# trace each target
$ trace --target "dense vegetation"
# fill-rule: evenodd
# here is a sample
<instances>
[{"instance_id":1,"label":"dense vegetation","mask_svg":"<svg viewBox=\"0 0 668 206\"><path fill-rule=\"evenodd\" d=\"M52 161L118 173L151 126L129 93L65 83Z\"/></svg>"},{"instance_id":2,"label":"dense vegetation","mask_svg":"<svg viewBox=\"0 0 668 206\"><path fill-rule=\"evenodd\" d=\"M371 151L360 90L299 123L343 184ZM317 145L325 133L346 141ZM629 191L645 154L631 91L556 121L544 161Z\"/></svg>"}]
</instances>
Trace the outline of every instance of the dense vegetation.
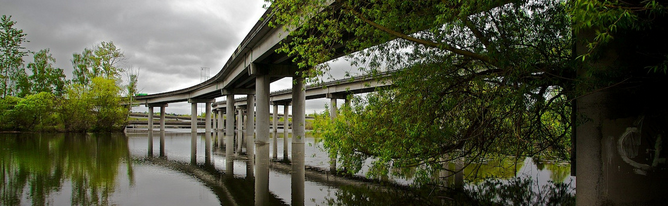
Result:
<instances>
[{"instance_id":1,"label":"dense vegetation","mask_svg":"<svg viewBox=\"0 0 668 206\"><path fill-rule=\"evenodd\" d=\"M295 57L294 61L304 69L303 75L317 78L329 69L326 64L321 64L342 53L355 52L347 57L363 71L371 73L387 70L398 71L391 79L395 87L355 99L350 107L343 107L334 122L316 121L316 131L323 136L325 146L336 155L344 168L353 173L357 172L366 158L375 157L371 175L384 175L392 168L420 167L425 175L444 168L444 163L464 157L469 163L500 155L523 156L546 155L562 159L570 159L572 138L576 123L574 99L622 82L635 75L643 78L648 75L660 76L666 72L667 50L652 44L635 44L638 48L646 46L651 53L627 55L631 58L643 57L641 66L618 67L614 71L597 68L592 63L605 56L599 55L602 47L629 33L661 33L659 26L666 12L665 6L657 1L564 1L556 0L534 1L376 1L358 0L336 1L270 0L275 18L272 25L284 27L293 37L278 50Z\"/></svg>"},{"instance_id":2,"label":"dense vegetation","mask_svg":"<svg viewBox=\"0 0 668 206\"><path fill-rule=\"evenodd\" d=\"M72 64L74 68L72 80L67 80L62 69L52 67L56 60L51 56L49 48L34 52L26 50L21 44L27 41L26 35L22 30L15 27L16 22L12 21L10 17L3 15L1 20L0 47L0 79L2 84L0 90L0 131L67 131L74 132L97 131L119 131L126 125L129 108L121 105L121 96L126 91L121 88L126 87L128 96L132 96L136 90L136 75L130 75L130 85L121 87L120 73L125 70L117 65L123 58L123 53L111 42L103 42L91 49L86 48L81 54L73 54ZM22 57L32 54L34 60L26 65ZM31 75L26 72L26 68L31 70Z\"/></svg>"}]
</instances>

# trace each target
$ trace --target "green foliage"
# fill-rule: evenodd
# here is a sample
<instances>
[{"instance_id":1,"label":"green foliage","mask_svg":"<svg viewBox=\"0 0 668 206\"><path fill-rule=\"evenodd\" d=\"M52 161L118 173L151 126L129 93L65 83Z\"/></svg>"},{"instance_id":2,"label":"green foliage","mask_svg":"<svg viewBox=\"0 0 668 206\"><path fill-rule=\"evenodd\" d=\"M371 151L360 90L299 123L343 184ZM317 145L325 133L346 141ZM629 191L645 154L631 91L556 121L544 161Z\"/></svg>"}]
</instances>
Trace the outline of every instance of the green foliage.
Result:
<instances>
[{"instance_id":1,"label":"green foliage","mask_svg":"<svg viewBox=\"0 0 668 206\"><path fill-rule=\"evenodd\" d=\"M586 47L587 51L582 53L578 58L585 60L591 56L600 46L611 42L619 34L626 30L643 30L651 28L654 23L654 19L658 16L666 15L667 9L664 2L654 0L642 1L611 1L607 0L603 1L595 0L577 0L568 2L568 13L574 23L572 27L576 33L582 33L594 30L593 39L585 39L583 43ZM660 68L665 74L665 62L662 67L658 65L652 66L656 73Z\"/></svg>"},{"instance_id":2,"label":"green foliage","mask_svg":"<svg viewBox=\"0 0 668 206\"><path fill-rule=\"evenodd\" d=\"M101 77L93 78L89 87L79 84L72 84L67 90L67 99L65 104L63 105L61 118L67 131L117 131L123 128L127 122L128 109L120 105L120 89L115 83L115 79L108 79Z\"/></svg>"},{"instance_id":3,"label":"green foliage","mask_svg":"<svg viewBox=\"0 0 668 206\"><path fill-rule=\"evenodd\" d=\"M25 70L23 66L23 57L28 55L28 51L20 44L27 42L25 37L26 35L22 29L18 29L14 27L16 22L11 20L11 16L2 15L0 19L0 81L0 94L3 97L10 95L17 95L21 91L19 89L23 89L25 86L25 81L21 78L25 76Z\"/></svg>"},{"instance_id":4,"label":"green foliage","mask_svg":"<svg viewBox=\"0 0 668 206\"><path fill-rule=\"evenodd\" d=\"M45 92L41 92L33 95L28 95L16 104L10 115L12 116L15 126L19 130L28 131L32 131L39 130L37 131L45 130L47 126L52 126L56 119L54 115L56 103L55 102L55 98L53 94Z\"/></svg>"},{"instance_id":5,"label":"green foliage","mask_svg":"<svg viewBox=\"0 0 668 206\"><path fill-rule=\"evenodd\" d=\"M356 99L354 107L342 110L333 123L316 122L316 133L323 138L325 147L337 152L344 168L352 173L357 172L366 158L374 157L371 175L384 176L393 168L420 168L418 175L443 168L442 162L465 156L468 163L481 161L491 155L529 156L547 153L568 159L570 134L574 125L569 121L572 108L568 99L576 96L574 85L576 61L572 58L571 22L564 1L463 1L459 2L437 1L336 1L331 8L322 1L271 1L276 18L274 25L283 25L293 36L292 41L283 44L279 51L296 56L295 61L303 67L315 67L316 74L326 71L327 67L318 65L341 53L357 52L347 57L364 72L378 73L381 68L398 71L387 81L392 81L395 87L367 95L366 99Z\"/></svg>"},{"instance_id":6,"label":"green foliage","mask_svg":"<svg viewBox=\"0 0 668 206\"><path fill-rule=\"evenodd\" d=\"M123 60L124 54L111 42L103 42L91 49L85 48L81 54L73 54L73 58L71 61L74 68L73 73L74 77L72 81L79 84L88 85L93 78L101 76L106 78L118 80L119 76L123 69L118 66L119 62Z\"/></svg>"},{"instance_id":7,"label":"green foliage","mask_svg":"<svg viewBox=\"0 0 668 206\"><path fill-rule=\"evenodd\" d=\"M13 116L15 106L21 101L21 98L16 97L12 96L7 96L0 99L0 122L2 122L0 125L0 130L12 130L16 128L16 124L15 120Z\"/></svg>"},{"instance_id":8,"label":"green foliage","mask_svg":"<svg viewBox=\"0 0 668 206\"><path fill-rule=\"evenodd\" d=\"M103 42L92 49L86 49L80 54L74 54L72 62L75 68L73 84L66 80L62 69L53 67L55 60L47 48L34 53L34 61L26 66L32 71L32 75L28 76L25 71L22 58L31 52L24 49L21 44L27 41L22 30L14 28L16 22L11 21L11 17L3 15L1 19L0 48L2 52L0 56L0 91L2 98L0 102L0 130L43 131L115 131L120 130L127 122L128 109L120 106L122 89L115 84L120 80L120 73L124 70L117 65L124 57L122 52L111 42ZM130 84L126 87L131 97L136 91L137 74L129 76Z\"/></svg>"},{"instance_id":9,"label":"green foliage","mask_svg":"<svg viewBox=\"0 0 668 206\"><path fill-rule=\"evenodd\" d=\"M32 93L47 92L54 94L56 96L61 96L64 92L67 82L65 79L65 75L62 69L58 68L53 68L53 64L57 60L49 53L49 49L43 49L34 54L34 61L26 66L32 71L32 75L28 77L32 86L31 89Z\"/></svg>"}]
</instances>

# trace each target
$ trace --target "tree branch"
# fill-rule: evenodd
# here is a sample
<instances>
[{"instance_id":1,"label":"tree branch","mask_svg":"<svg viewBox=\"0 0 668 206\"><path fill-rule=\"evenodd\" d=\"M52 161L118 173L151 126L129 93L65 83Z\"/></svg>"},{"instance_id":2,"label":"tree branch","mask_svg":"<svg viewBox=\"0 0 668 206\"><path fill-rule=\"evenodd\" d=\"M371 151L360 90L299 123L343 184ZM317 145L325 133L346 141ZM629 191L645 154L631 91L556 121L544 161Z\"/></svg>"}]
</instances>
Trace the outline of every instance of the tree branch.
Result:
<instances>
[{"instance_id":1,"label":"tree branch","mask_svg":"<svg viewBox=\"0 0 668 206\"><path fill-rule=\"evenodd\" d=\"M488 39L488 38L485 37L481 31L477 29L477 28L468 18L464 17L459 19L464 23L467 28L469 28L476 37L478 39L482 42L486 49L490 50L493 49L495 50L497 48L490 48L492 47Z\"/></svg>"},{"instance_id":2,"label":"tree branch","mask_svg":"<svg viewBox=\"0 0 668 206\"><path fill-rule=\"evenodd\" d=\"M430 47L444 49L452 52L458 54L480 60L484 62L491 63L489 58L485 56L475 53L468 51L455 48L453 46L443 43L438 43L422 39L417 38L398 32L386 27L376 23L366 18L360 13L352 9L347 9L355 16L361 20L375 28L397 37L420 44Z\"/></svg>"}]
</instances>

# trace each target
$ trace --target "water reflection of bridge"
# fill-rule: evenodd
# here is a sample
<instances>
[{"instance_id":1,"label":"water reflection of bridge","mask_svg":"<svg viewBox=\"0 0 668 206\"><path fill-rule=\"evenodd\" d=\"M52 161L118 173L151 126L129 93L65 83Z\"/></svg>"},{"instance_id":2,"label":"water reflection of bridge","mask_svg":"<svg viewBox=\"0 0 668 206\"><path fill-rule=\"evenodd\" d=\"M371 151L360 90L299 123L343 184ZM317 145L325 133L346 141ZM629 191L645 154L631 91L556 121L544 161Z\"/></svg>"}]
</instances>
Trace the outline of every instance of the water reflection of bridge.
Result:
<instances>
[{"instance_id":1,"label":"water reflection of bridge","mask_svg":"<svg viewBox=\"0 0 668 206\"><path fill-rule=\"evenodd\" d=\"M181 172L197 179L214 192L222 205L253 205L255 197L254 188L254 184L252 176L248 176L245 178L235 177L233 173L226 173L218 170L211 164L190 164L172 160L168 160L165 158L144 158L143 161L175 171ZM266 197L268 205L288 205L279 198L272 194L268 193L266 194L260 194Z\"/></svg>"},{"instance_id":2,"label":"water reflection of bridge","mask_svg":"<svg viewBox=\"0 0 668 206\"><path fill-rule=\"evenodd\" d=\"M256 118L246 118L246 133L250 137L255 137L254 141L247 141L247 150L249 161L255 163L256 173L255 192L260 194L268 192L269 151L270 125L270 105L273 101L275 111L278 104L289 105L287 98L282 102L277 99L272 100L270 96L270 83L286 77L292 77L294 82L291 92L286 94L291 101L293 118L292 119L293 130L292 153L293 170L292 193L304 195L303 187L298 186L303 184L305 170L304 165L305 109L306 92L304 82L304 73L293 60L292 56L276 52L280 45L290 40L285 30L281 28L271 28L268 23L272 20L272 8L269 8L247 35L220 71L214 77L194 86L183 89L156 94L135 97L137 101L148 106L149 114L149 141L152 148L153 107L160 107L160 131L164 133L164 122L165 108L169 102L191 102L191 124L192 142L195 146L197 131L197 122L196 117L198 103L205 103L206 119L205 131L207 148L211 147L211 131L212 105L216 98L226 96L226 105L235 105L235 95L247 95L247 105L256 105L255 110L247 109L247 116ZM234 154L234 146L235 121L227 121L225 127L226 157L231 158ZM336 109L335 105L336 99L346 97L348 89L341 89L329 91L324 95L332 99L332 109ZM235 120L235 108L228 106L225 110L227 120ZM255 205L264 205L265 200L256 194ZM243 116L238 116L237 121L237 128L242 128ZM292 205L303 205L303 202L296 202L292 201ZM288 114L286 106L283 114ZM336 169L336 165L332 164L332 169ZM238 137L243 136L240 131ZM279 118L273 118L275 122ZM161 145L165 143L161 139Z\"/></svg>"},{"instance_id":3,"label":"water reflection of bridge","mask_svg":"<svg viewBox=\"0 0 668 206\"><path fill-rule=\"evenodd\" d=\"M253 199L257 197L266 200L265 205L286 205L286 194L289 194L292 202L303 202L309 200L303 194L297 193L287 193L278 194L268 191L265 193L256 193L254 189L255 182L260 181L254 175L254 165L249 162L245 156L236 156L229 158L216 154L215 151L204 151L205 157L204 161L191 150L191 161L184 160L182 150L171 149L177 153L172 154L163 152L168 149L163 146L159 149L161 153L159 157L154 157L150 147L148 156L140 155L132 158L137 162L146 163L161 167L187 175L196 179L215 193L221 204L222 205L246 205L253 204ZM339 190L344 189L340 186L349 186L360 189L366 188L378 192L386 191L385 187L378 185L334 176L316 171L306 171L304 174L304 181L316 183L330 187L335 187ZM292 165L277 161L270 163L273 172L289 175L289 179L293 180L297 178L291 169ZM246 171L238 171L240 162L245 165ZM303 184L296 184L305 188L292 188L294 189L303 190L312 186L307 187ZM172 135L161 135L161 139ZM198 136L201 141L205 136ZM278 181L285 181L285 177L281 177L283 180ZM226 162L230 159L234 162ZM224 154L223 150L220 154ZM236 169L234 165L236 162Z\"/></svg>"}]
</instances>

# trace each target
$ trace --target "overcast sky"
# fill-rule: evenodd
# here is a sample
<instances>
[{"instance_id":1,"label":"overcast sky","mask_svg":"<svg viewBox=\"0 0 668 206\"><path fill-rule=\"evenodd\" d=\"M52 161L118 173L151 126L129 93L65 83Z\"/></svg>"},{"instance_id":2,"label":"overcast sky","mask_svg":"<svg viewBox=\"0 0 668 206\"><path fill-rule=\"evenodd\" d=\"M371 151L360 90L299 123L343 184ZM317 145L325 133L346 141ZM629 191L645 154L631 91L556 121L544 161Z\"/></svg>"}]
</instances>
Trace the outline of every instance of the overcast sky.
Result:
<instances>
[{"instance_id":1,"label":"overcast sky","mask_svg":"<svg viewBox=\"0 0 668 206\"><path fill-rule=\"evenodd\" d=\"M91 48L103 41L112 42L126 55L121 67L139 70L139 90L143 93L159 93L189 87L201 82L202 68L207 66L210 71L208 76L213 76L220 71L228 58L265 11L262 0L191 0L187 1L173 0L95 0L84 1L64 0L0 0L0 15L7 15L17 22L15 27L24 31L29 42L24 44L27 50L34 51L49 48L51 53L56 59L56 67L64 69L68 79L72 79L72 54L81 52L86 48ZM190 106L186 103L175 103L168 106L167 113L190 114ZM343 60L333 63L333 77L342 77L344 70L354 72ZM327 100L317 100L307 101L307 113L322 110ZM290 87L291 79L287 78L271 84L272 92ZM144 107L132 109L138 111L147 111ZM33 61L31 56L26 59L26 63Z\"/></svg>"}]
</instances>

